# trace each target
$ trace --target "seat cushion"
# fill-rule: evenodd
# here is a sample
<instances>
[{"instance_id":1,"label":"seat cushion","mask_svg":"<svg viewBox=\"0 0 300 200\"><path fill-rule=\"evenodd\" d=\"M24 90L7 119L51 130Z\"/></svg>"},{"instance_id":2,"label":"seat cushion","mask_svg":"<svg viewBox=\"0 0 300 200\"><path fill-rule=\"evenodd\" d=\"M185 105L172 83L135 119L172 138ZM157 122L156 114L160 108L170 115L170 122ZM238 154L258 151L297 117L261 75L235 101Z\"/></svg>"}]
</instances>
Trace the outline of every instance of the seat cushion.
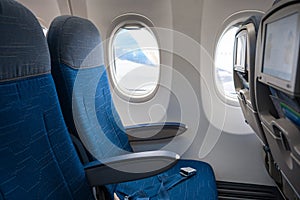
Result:
<instances>
[{"instance_id":1,"label":"seat cushion","mask_svg":"<svg viewBox=\"0 0 300 200\"><path fill-rule=\"evenodd\" d=\"M218 199L217 189L216 184L215 177L212 169L210 165L204 162L191 160L179 160L177 164L173 167L162 174L168 176L178 174L181 167L191 167L197 170L196 174L188 179L183 181L176 185L168 191L169 196L171 200L178 200L176 199L185 200L213 200ZM113 200L113 193L115 192L122 199L127 195L133 194L135 192L141 190L145 191L145 188L152 186L158 190L160 186L161 182L159 181L158 176L153 176L155 177L151 177L135 181L128 182L122 183L115 185L108 185L107 188ZM151 198L151 200L158 200L158 196Z\"/></svg>"}]
</instances>

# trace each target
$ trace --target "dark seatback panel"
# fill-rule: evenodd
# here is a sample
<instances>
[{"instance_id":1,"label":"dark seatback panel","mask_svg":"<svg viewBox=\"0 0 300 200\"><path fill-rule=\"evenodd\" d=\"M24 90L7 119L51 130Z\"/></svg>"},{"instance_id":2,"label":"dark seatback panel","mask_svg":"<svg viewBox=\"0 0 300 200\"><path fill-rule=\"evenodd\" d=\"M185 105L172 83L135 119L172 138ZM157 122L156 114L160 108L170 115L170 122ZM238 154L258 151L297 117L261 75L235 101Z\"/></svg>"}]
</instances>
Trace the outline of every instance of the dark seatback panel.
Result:
<instances>
[{"instance_id":1,"label":"dark seatback panel","mask_svg":"<svg viewBox=\"0 0 300 200\"><path fill-rule=\"evenodd\" d=\"M257 111L257 108L255 98L255 84L254 86L255 78L255 61L254 59L254 63L247 67L250 67L249 84L250 95L252 106L255 111ZM251 23L253 24L255 29L256 35L257 36L258 31L261 19L261 16L252 16L243 23L243 25L245 25ZM256 49L256 45L255 43L255 48L253 50L255 51ZM254 52L251 54L255 55L255 52Z\"/></svg>"}]
</instances>

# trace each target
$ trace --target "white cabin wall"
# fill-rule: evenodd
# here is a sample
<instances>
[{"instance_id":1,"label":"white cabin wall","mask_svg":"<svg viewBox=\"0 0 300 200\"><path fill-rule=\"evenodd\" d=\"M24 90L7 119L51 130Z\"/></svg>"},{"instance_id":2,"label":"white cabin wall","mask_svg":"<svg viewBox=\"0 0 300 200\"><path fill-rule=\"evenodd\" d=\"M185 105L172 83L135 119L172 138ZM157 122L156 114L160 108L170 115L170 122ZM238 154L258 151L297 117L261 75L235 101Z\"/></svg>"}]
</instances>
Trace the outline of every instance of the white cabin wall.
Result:
<instances>
[{"instance_id":1,"label":"white cabin wall","mask_svg":"<svg viewBox=\"0 0 300 200\"><path fill-rule=\"evenodd\" d=\"M112 23L116 17L129 13L140 14L151 20L155 27L170 29L172 26L172 17L171 13L170 0L161 1L159 0L150 1L144 0L135 1L137 0L87 0L80 3L85 2L85 5L80 6L72 6L73 14L79 16L86 17L95 23L101 33L102 40L104 40L104 52L106 56L106 66L109 66L110 62L108 55L109 48L108 43L111 36L110 33L112 29ZM153 99L142 103L138 103L128 102L114 93L113 96L116 107L125 125L131 125L140 123L157 122L161 121L161 119L165 119L165 107L168 107L170 92L164 87L159 87ZM165 85L170 85L171 73L167 70L162 70L160 84ZM161 55L161 63L168 66L172 66L172 55L164 52ZM164 39L168 40L168 44L172 47L172 35L165 36L164 33L158 33L158 39L165 43ZM75 0L71 0L71 5L75 4L80 1ZM87 10L86 11L82 11L81 7ZM114 92L114 87L110 89Z\"/></svg>"},{"instance_id":2,"label":"white cabin wall","mask_svg":"<svg viewBox=\"0 0 300 200\"><path fill-rule=\"evenodd\" d=\"M165 149L180 153L183 158L189 159L202 160L210 163L214 169L217 180L272 185L272 181L265 171L261 144L251 129L245 123L240 108L228 105L221 100L216 93L213 81L213 72L214 68L212 60L220 32L231 15L246 10L252 10L265 11L272 6L273 0L254 0L250 1L242 0L154 0L150 1L146 0L60 0L54 1L18 0L33 11L35 15L43 19L48 27L54 17L65 14L71 14L87 18L94 22L99 29L104 41L108 40L113 20L122 14L131 13L142 14L151 20L156 27L165 28L159 35L163 39L170 40L170 53L162 53L162 63L168 67L163 69L161 76L161 84L168 87L160 87L153 100L142 103L129 103L116 95L112 95L116 106L125 125L164 121L179 121L188 125L188 131L170 142L162 141L149 147L153 149L161 146ZM104 43L104 52L107 56L108 48L107 43ZM141 150L150 146L139 146ZM107 66L110 60L106 60Z\"/></svg>"},{"instance_id":3,"label":"white cabin wall","mask_svg":"<svg viewBox=\"0 0 300 200\"><path fill-rule=\"evenodd\" d=\"M186 149L186 145L190 146L181 157L185 158L206 161L213 166L217 180L270 185L274 184L265 169L262 146L260 142L249 126L245 122L240 108L234 106L228 105L217 96L214 84L214 72L213 59L214 53L222 28L225 28L223 24L232 14L247 10L255 10L264 12L271 7L273 1L249 1L243 0L239 1L231 0L205 0L201 1L193 0L184 1L176 0L172 0L173 24L173 29L180 32L191 38L184 39L186 43L179 40L174 35L174 49L179 48L186 52L179 56L173 55L173 67L180 73L184 75L192 86L197 98L200 114L197 119L192 115L182 118L182 122L188 124L190 129L183 135L172 141L174 146L169 146L170 150L180 151ZM172 85L174 90L179 89L177 98L180 99L180 103L183 107L181 111L188 110L192 111L197 106L190 102L190 95L188 91L181 87L182 82L173 75ZM174 112L178 107L173 107L170 103L168 111ZM192 131L190 126L192 123Z\"/></svg>"},{"instance_id":4,"label":"white cabin wall","mask_svg":"<svg viewBox=\"0 0 300 200\"><path fill-rule=\"evenodd\" d=\"M201 86L202 104L205 109L211 104L211 108L214 110L213 115L205 114L210 119L211 131L208 133L216 137L207 137L204 144L200 150L199 157L205 156L203 159L212 164L215 168L217 179L221 180L237 182L243 182L261 184L272 185L273 183L266 171L264 165L263 150L260 142L249 126L245 124L243 116L240 108L228 105L217 96L212 82L214 73L213 74L214 67L208 54L213 58L216 45L225 23L228 23L228 19L234 14L250 11L265 11L270 8L273 3L271 0L265 1L255 0L251 1L241 0L237 1L233 0L203 0L203 7L200 43L205 51L201 51L201 72L204 78L201 81ZM214 123L214 118L219 118L224 119L223 124ZM195 155L197 148L193 151L187 154ZM206 98L208 93L211 98ZM206 150L212 148L210 152Z\"/></svg>"},{"instance_id":5,"label":"white cabin wall","mask_svg":"<svg viewBox=\"0 0 300 200\"><path fill-rule=\"evenodd\" d=\"M263 1L257 0L252 1L240 0L177 0L167 1L125 0L121 1L113 0L89 0L85 1L71 0L73 14L88 18L94 22L98 27L104 40L110 37L109 32L113 20L120 15L127 13L136 13L141 14L149 18L155 26L173 29L173 58L166 55L164 63L172 69L170 77L170 71L163 72L162 80L170 79L172 93L162 87L152 100L143 104L129 103L114 95L114 102L125 125L162 121L179 121L188 125L188 131L170 142L162 141L155 144L136 147L140 150L159 147L179 153L184 158L207 161L213 166L217 180L273 185L272 181L265 170L261 144L251 129L245 123L240 108L227 105L216 95L213 80L213 63L211 62L215 49L224 21L233 14L245 10L256 10L265 11L272 5L272 0ZM158 107L156 112L152 105L162 105L162 110ZM105 44L105 53L107 54L107 48ZM105 61L109 65L109 60ZM217 124L215 119L219 120Z\"/></svg>"}]
</instances>

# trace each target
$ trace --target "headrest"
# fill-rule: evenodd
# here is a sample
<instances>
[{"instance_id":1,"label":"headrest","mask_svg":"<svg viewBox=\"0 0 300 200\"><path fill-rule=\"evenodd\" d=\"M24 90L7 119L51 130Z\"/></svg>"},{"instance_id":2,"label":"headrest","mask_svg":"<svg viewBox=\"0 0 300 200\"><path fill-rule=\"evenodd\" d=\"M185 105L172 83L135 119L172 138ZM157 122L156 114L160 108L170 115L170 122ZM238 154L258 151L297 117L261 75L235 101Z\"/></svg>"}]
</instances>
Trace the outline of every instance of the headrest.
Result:
<instances>
[{"instance_id":1,"label":"headrest","mask_svg":"<svg viewBox=\"0 0 300 200\"><path fill-rule=\"evenodd\" d=\"M50 72L50 56L46 40L39 22L29 10L14 0L1 0L0 3L0 82L18 79L46 73Z\"/></svg>"},{"instance_id":2,"label":"headrest","mask_svg":"<svg viewBox=\"0 0 300 200\"><path fill-rule=\"evenodd\" d=\"M103 60L101 40L100 35L97 29L91 21L79 17L71 16L60 16L55 18L51 24L49 29L47 38L51 54L52 63L57 64L63 63L73 68L89 68L103 65Z\"/></svg>"}]
</instances>

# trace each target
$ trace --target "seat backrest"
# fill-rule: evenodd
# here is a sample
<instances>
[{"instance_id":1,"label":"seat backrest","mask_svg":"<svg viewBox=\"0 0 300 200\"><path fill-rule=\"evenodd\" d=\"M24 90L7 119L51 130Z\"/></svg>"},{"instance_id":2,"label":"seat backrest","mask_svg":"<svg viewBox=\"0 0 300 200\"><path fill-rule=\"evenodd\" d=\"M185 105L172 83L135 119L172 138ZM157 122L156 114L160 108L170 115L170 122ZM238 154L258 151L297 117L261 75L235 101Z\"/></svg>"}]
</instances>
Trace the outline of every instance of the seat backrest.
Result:
<instances>
[{"instance_id":1,"label":"seat backrest","mask_svg":"<svg viewBox=\"0 0 300 200\"><path fill-rule=\"evenodd\" d=\"M287 199L300 199L300 153L299 149L300 145L300 90L299 41L300 32L299 27L300 2L296 0L282 0L277 2L267 11L262 20L258 37L255 76L255 90L258 113L260 117L262 126L268 142L270 151L276 164L276 168L281 175L278 179L279 185Z\"/></svg>"},{"instance_id":2,"label":"seat backrest","mask_svg":"<svg viewBox=\"0 0 300 200\"><path fill-rule=\"evenodd\" d=\"M257 110L256 105L255 96L255 92L254 88L255 88L254 84L255 74L255 67L256 41L257 35L261 19L261 16L252 16L244 22L244 25L251 24L249 23L253 24L255 33L255 38L252 44L251 43L251 48L248 49L248 51L252 51L253 52L249 52L248 55L251 55L251 58L248 59L252 61L249 62L249 84L250 95L251 101L252 106L255 111Z\"/></svg>"},{"instance_id":3,"label":"seat backrest","mask_svg":"<svg viewBox=\"0 0 300 200\"><path fill-rule=\"evenodd\" d=\"M258 115L255 97L255 69L256 51L257 35L261 18L261 16L253 16L249 18L241 25L236 34L235 47L234 72L234 82L236 91L238 95L238 99L243 113L246 121L258 136L264 145L267 145L267 141Z\"/></svg>"},{"instance_id":4,"label":"seat backrest","mask_svg":"<svg viewBox=\"0 0 300 200\"><path fill-rule=\"evenodd\" d=\"M0 127L0 199L94 199L91 190L86 180L84 171L70 138L62 116L53 80L50 71L50 57L46 40L40 25L37 20L30 11L14 0L0 0L0 7Z\"/></svg>"},{"instance_id":5,"label":"seat backrest","mask_svg":"<svg viewBox=\"0 0 300 200\"><path fill-rule=\"evenodd\" d=\"M128 139L121 121L115 108L112 100L107 76L103 58L103 50L100 35L97 29L89 20L73 16L58 16L51 24L49 29L47 38L50 50L53 77L55 82L64 117L70 132L81 140L92 155L98 159L119 155L132 151Z\"/></svg>"}]
</instances>

